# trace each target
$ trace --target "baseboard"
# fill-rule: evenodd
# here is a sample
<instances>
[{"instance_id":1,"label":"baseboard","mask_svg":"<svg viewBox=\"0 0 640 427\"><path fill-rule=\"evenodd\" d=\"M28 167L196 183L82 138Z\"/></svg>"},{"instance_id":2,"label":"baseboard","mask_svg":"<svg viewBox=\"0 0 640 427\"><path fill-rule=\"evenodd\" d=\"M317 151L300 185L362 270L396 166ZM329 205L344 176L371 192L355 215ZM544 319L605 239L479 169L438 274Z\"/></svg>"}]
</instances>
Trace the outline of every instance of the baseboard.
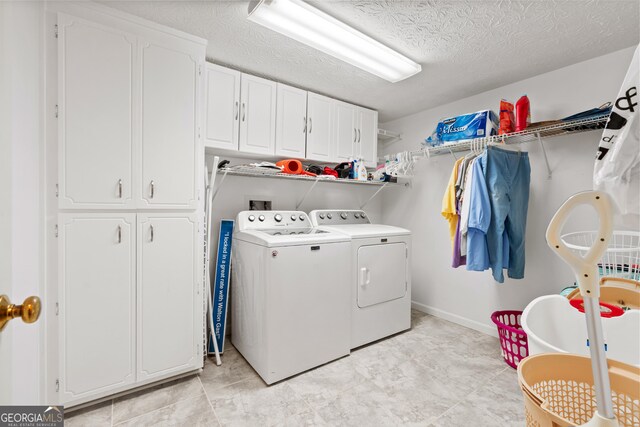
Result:
<instances>
[{"instance_id":1,"label":"baseboard","mask_svg":"<svg viewBox=\"0 0 640 427\"><path fill-rule=\"evenodd\" d=\"M497 330L494 326L483 324L479 322L436 308L420 303L412 301L412 308L417 310L443 319L460 325L480 332L491 336L498 337Z\"/></svg>"}]
</instances>

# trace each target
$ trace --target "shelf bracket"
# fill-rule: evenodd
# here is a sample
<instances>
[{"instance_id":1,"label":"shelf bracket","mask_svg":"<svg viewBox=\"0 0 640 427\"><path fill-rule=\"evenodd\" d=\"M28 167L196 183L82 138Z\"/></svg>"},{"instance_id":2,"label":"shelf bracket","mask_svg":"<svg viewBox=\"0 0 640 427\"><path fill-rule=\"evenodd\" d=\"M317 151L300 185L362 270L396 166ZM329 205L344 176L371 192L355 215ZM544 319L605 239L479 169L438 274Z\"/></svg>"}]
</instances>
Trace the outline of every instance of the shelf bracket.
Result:
<instances>
[{"instance_id":1,"label":"shelf bracket","mask_svg":"<svg viewBox=\"0 0 640 427\"><path fill-rule=\"evenodd\" d=\"M360 209L363 210L365 206L373 200L383 189L387 186L388 182L385 182L369 199L360 206Z\"/></svg>"},{"instance_id":2,"label":"shelf bracket","mask_svg":"<svg viewBox=\"0 0 640 427\"><path fill-rule=\"evenodd\" d=\"M548 179L552 179L552 172L549 163L548 158L544 144L540 136L540 133L537 133L536 136L542 150L548 174Z\"/></svg>"},{"instance_id":3,"label":"shelf bracket","mask_svg":"<svg viewBox=\"0 0 640 427\"><path fill-rule=\"evenodd\" d=\"M453 157L456 162L458 158L457 157L454 153L450 147L449 150L450 153Z\"/></svg>"},{"instance_id":4,"label":"shelf bracket","mask_svg":"<svg viewBox=\"0 0 640 427\"><path fill-rule=\"evenodd\" d=\"M320 180L321 178L320 179L319 175L307 191L302 198L296 205L296 209L297 211L302 204L303 204L307 197L312 191Z\"/></svg>"},{"instance_id":5,"label":"shelf bracket","mask_svg":"<svg viewBox=\"0 0 640 427\"><path fill-rule=\"evenodd\" d=\"M225 168L224 174L223 175L218 185L216 186L215 190L212 195L210 200L211 206L213 206L213 202L215 199L227 176L228 169ZM212 172L213 174L217 173L217 167L214 163L214 168Z\"/></svg>"}]
</instances>

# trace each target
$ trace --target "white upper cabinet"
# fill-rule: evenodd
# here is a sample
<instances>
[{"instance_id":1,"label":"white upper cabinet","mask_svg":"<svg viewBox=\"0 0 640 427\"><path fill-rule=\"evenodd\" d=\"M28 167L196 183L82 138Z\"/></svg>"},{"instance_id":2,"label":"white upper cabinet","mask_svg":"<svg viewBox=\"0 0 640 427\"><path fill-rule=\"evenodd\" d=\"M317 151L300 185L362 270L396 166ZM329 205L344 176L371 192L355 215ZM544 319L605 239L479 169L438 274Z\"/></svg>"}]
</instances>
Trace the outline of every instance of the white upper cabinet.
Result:
<instances>
[{"instance_id":1,"label":"white upper cabinet","mask_svg":"<svg viewBox=\"0 0 640 427\"><path fill-rule=\"evenodd\" d=\"M324 96L309 92L308 97L307 137L306 156L307 159L321 162L331 162L333 151L333 119L332 114L333 104L333 100Z\"/></svg>"},{"instance_id":2,"label":"white upper cabinet","mask_svg":"<svg viewBox=\"0 0 640 427\"><path fill-rule=\"evenodd\" d=\"M200 366L202 357L202 334L204 319L202 315L194 317L194 313L202 313L202 249L196 238L197 224L195 215L157 214L138 215L138 285L137 304L138 340L137 353L138 381L146 381ZM199 278L195 273L200 271Z\"/></svg>"},{"instance_id":3,"label":"white upper cabinet","mask_svg":"<svg viewBox=\"0 0 640 427\"><path fill-rule=\"evenodd\" d=\"M199 125L201 68L204 63L205 45L161 31L153 30L98 13L91 14L96 22L58 12L58 41L59 183L59 207L63 209L105 209L160 208L195 209L197 202L197 173L200 161Z\"/></svg>"},{"instance_id":4,"label":"white upper cabinet","mask_svg":"<svg viewBox=\"0 0 640 427\"><path fill-rule=\"evenodd\" d=\"M204 141L205 147L217 148L231 150L239 150L239 121L241 72L214 64L206 63L205 92L205 106L206 116L204 120Z\"/></svg>"},{"instance_id":5,"label":"white upper cabinet","mask_svg":"<svg viewBox=\"0 0 640 427\"><path fill-rule=\"evenodd\" d=\"M199 75L199 63L197 55L185 50L179 50L168 41L151 39L147 40L140 39L140 52L142 83L141 92L141 158L142 164L140 181L141 207L195 208L197 201L197 178L196 174L199 157L197 147L197 130Z\"/></svg>"},{"instance_id":6,"label":"white upper cabinet","mask_svg":"<svg viewBox=\"0 0 640 427\"><path fill-rule=\"evenodd\" d=\"M305 156L305 148L307 137L307 91L278 83L277 86L277 100L276 148L275 152L276 156L298 158L303 159Z\"/></svg>"},{"instance_id":7,"label":"white upper cabinet","mask_svg":"<svg viewBox=\"0 0 640 427\"><path fill-rule=\"evenodd\" d=\"M359 152L357 156L363 159L366 167L377 167L377 139L378 117L378 112L376 111L363 108L358 108L358 130L356 151Z\"/></svg>"},{"instance_id":8,"label":"white upper cabinet","mask_svg":"<svg viewBox=\"0 0 640 427\"><path fill-rule=\"evenodd\" d=\"M350 161L354 156L356 143L358 134L357 129L357 107L340 101L334 101L333 105L335 125L334 127L335 137L335 152L333 160L338 163Z\"/></svg>"},{"instance_id":9,"label":"white upper cabinet","mask_svg":"<svg viewBox=\"0 0 640 427\"><path fill-rule=\"evenodd\" d=\"M241 74L240 133L239 149L243 152L264 155L275 155L276 122L276 82L245 74Z\"/></svg>"},{"instance_id":10,"label":"white upper cabinet","mask_svg":"<svg viewBox=\"0 0 640 427\"><path fill-rule=\"evenodd\" d=\"M134 83L134 57L136 46L136 37L120 30L64 14L58 13L59 36L58 63L59 82L58 91L60 95L58 109L59 131L59 208L128 208L134 206L132 170L134 127L133 121Z\"/></svg>"}]
</instances>

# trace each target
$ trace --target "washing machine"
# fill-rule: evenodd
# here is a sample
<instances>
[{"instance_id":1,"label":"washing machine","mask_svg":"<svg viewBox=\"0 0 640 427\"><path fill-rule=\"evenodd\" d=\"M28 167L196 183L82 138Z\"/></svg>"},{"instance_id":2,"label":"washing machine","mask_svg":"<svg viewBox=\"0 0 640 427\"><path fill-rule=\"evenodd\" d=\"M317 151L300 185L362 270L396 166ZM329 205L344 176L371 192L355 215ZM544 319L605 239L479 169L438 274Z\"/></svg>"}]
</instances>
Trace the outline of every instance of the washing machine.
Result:
<instances>
[{"instance_id":1,"label":"washing machine","mask_svg":"<svg viewBox=\"0 0 640 427\"><path fill-rule=\"evenodd\" d=\"M350 263L351 249L350 238L343 233L313 228L306 213L298 211L246 211L238 213L233 237L231 303L232 343L268 385L349 354L350 350Z\"/></svg>"},{"instance_id":2,"label":"washing machine","mask_svg":"<svg viewBox=\"0 0 640 427\"><path fill-rule=\"evenodd\" d=\"M319 230L343 233L351 238L351 349L411 328L411 284L409 255L411 243L411 231L399 227L377 224L372 224L367 214L361 210L315 210L310 213L312 224Z\"/></svg>"}]
</instances>

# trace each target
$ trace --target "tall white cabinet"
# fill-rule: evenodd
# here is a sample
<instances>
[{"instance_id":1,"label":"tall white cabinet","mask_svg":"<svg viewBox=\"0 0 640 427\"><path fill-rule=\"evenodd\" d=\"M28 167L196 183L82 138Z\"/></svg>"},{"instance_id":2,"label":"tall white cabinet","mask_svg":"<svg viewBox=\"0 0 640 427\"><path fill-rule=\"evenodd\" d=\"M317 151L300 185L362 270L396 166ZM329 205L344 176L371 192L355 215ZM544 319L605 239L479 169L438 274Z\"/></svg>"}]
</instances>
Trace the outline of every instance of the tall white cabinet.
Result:
<instances>
[{"instance_id":1,"label":"tall white cabinet","mask_svg":"<svg viewBox=\"0 0 640 427\"><path fill-rule=\"evenodd\" d=\"M57 204L49 211L58 218L56 229L57 249L56 277L59 348L55 394L60 404L72 406L200 369L203 363L204 321L202 175L201 107L206 41L94 4L59 3L47 7L47 22L55 21L57 65L46 71L51 81L57 80L57 137L47 141L48 151L57 145L56 155L49 156L49 168L57 170Z\"/></svg>"}]
</instances>

